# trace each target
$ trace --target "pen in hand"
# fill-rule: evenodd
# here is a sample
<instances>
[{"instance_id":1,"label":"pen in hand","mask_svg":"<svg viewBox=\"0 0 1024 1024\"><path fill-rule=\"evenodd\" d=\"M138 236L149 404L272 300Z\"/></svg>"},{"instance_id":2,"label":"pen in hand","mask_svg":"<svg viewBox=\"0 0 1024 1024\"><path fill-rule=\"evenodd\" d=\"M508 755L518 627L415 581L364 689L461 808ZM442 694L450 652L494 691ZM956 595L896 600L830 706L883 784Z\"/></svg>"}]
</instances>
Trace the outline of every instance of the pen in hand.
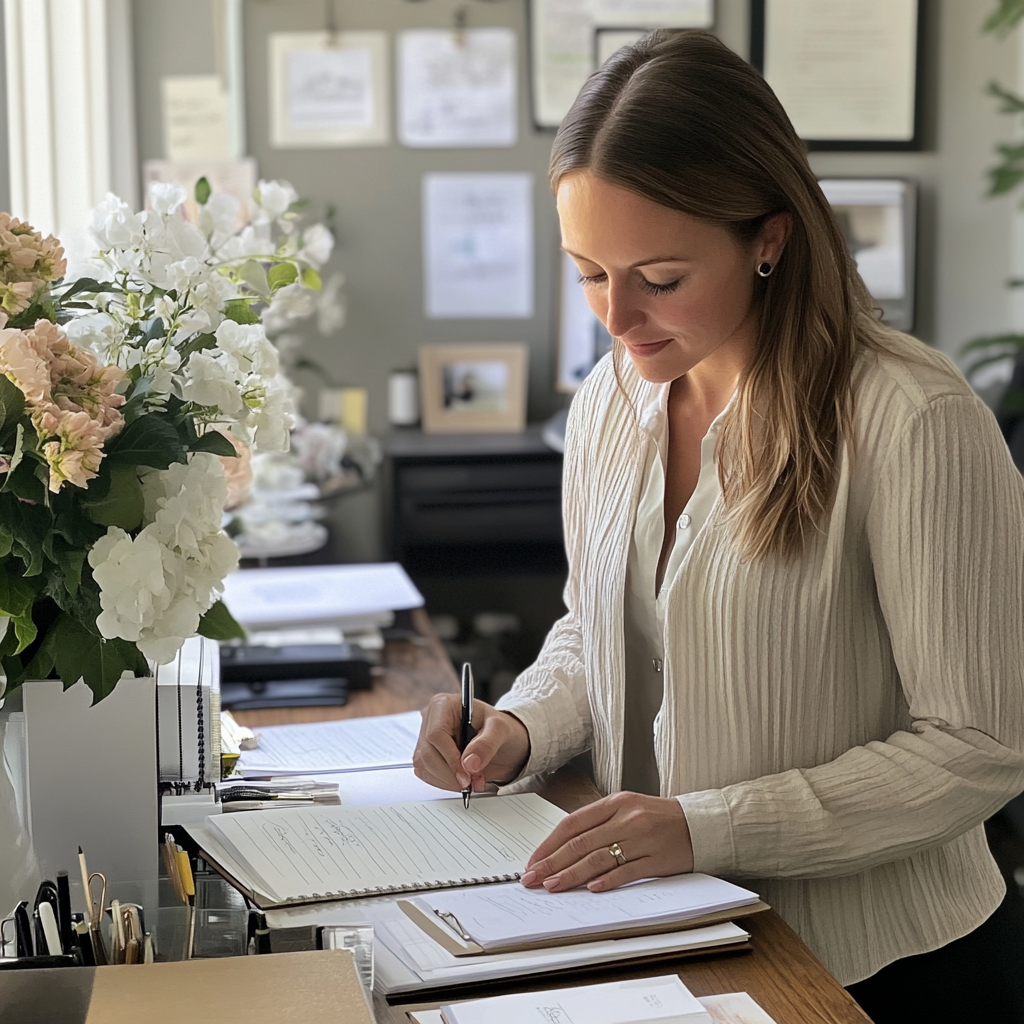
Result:
<instances>
[{"instance_id":1,"label":"pen in hand","mask_svg":"<svg viewBox=\"0 0 1024 1024\"><path fill-rule=\"evenodd\" d=\"M468 744L476 733L471 724L474 686L471 665L463 662L461 680L461 716L459 746L460 753L464 752ZM462 790L464 807L468 809L472 790L471 785Z\"/></svg>"}]
</instances>

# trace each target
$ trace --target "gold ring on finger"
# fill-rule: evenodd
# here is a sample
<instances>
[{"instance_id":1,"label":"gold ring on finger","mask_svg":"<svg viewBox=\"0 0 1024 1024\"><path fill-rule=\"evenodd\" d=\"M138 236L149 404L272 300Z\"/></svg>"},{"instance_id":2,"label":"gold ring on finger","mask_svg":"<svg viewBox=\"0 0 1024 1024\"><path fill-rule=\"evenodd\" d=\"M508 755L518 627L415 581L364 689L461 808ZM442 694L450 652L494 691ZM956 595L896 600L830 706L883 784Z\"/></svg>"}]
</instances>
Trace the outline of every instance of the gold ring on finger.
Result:
<instances>
[{"instance_id":1,"label":"gold ring on finger","mask_svg":"<svg viewBox=\"0 0 1024 1024\"><path fill-rule=\"evenodd\" d=\"M608 851L615 859L618 867L627 864L627 859L624 854L619 843L616 842L608 847Z\"/></svg>"}]
</instances>

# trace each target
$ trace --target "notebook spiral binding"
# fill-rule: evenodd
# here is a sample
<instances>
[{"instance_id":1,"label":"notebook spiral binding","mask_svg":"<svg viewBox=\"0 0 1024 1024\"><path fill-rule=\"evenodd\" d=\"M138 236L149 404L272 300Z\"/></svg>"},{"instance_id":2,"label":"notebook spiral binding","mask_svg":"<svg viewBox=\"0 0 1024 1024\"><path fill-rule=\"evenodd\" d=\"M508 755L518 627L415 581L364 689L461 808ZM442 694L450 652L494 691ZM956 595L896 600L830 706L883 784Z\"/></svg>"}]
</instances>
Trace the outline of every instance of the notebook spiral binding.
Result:
<instances>
[{"instance_id":1,"label":"notebook spiral binding","mask_svg":"<svg viewBox=\"0 0 1024 1024\"><path fill-rule=\"evenodd\" d=\"M299 895L287 901L288 905L324 901L332 899L342 899L379 896L418 891L433 891L446 888L455 888L466 885L487 884L515 881L520 878L520 872L501 875L482 876L425 883L424 882L406 883L394 886L373 886L356 889Z\"/></svg>"}]
</instances>

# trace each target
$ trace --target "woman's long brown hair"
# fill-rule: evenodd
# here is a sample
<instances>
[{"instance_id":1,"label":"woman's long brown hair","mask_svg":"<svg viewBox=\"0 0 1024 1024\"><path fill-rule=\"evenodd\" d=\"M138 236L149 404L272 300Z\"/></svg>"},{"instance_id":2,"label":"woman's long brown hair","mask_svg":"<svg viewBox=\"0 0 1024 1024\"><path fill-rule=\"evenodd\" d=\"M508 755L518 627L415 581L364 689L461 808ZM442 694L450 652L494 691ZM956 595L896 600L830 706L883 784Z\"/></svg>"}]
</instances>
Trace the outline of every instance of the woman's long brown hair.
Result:
<instances>
[{"instance_id":1,"label":"woman's long brown hair","mask_svg":"<svg viewBox=\"0 0 1024 1024\"><path fill-rule=\"evenodd\" d=\"M659 31L616 53L589 79L555 136L549 176L553 192L566 174L584 170L668 208L722 224L743 241L753 244L768 216L786 211L792 216L792 234L770 278L757 280L758 336L755 353L722 429L719 447L719 474L726 508L744 553L751 558L799 553L810 530L820 529L829 509L852 416L851 371L859 347L880 341L888 329L881 326L830 208L808 164L805 151L779 101L761 75L709 33Z\"/></svg>"}]
</instances>

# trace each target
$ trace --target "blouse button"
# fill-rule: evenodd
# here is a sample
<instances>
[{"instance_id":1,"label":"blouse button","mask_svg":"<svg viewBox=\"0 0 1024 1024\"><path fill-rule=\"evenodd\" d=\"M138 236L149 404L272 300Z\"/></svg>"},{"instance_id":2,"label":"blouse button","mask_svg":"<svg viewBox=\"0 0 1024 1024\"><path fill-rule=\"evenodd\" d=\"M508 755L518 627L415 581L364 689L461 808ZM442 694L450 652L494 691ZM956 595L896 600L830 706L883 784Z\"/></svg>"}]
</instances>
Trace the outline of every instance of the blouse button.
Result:
<instances>
[{"instance_id":1,"label":"blouse button","mask_svg":"<svg viewBox=\"0 0 1024 1024\"><path fill-rule=\"evenodd\" d=\"M655 672L660 673L662 672L663 664L661 659L655 658L651 660Z\"/></svg>"},{"instance_id":2,"label":"blouse button","mask_svg":"<svg viewBox=\"0 0 1024 1024\"><path fill-rule=\"evenodd\" d=\"M683 513L680 517L677 523L677 529L688 529L691 523L691 518L689 514Z\"/></svg>"}]
</instances>

